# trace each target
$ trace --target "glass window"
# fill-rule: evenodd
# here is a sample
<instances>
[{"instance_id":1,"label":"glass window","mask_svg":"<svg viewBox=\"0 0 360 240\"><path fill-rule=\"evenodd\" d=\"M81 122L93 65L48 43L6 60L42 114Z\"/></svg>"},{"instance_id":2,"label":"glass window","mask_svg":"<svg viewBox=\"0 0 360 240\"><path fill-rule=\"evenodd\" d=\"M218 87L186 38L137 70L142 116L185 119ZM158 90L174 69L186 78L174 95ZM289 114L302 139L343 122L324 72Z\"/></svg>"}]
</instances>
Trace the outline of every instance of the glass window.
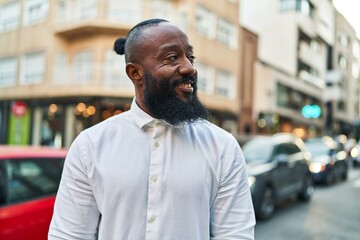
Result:
<instances>
[{"instance_id":1,"label":"glass window","mask_svg":"<svg viewBox=\"0 0 360 240\"><path fill-rule=\"evenodd\" d=\"M218 19L217 32L217 40L225 44L230 47L235 48L237 44L236 43L237 38L236 35L236 30L234 25L230 22L222 18L220 18Z\"/></svg>"},{"instance_id":2,"label":"glass window","mask_svg":"<svg viewBox=\"0 0 360 240\"><path fill-rule=\"evenodd\" d=\"M355 58L359 58L360 56L360 49L359 42L356 40L354 40L352 45L353 45L352 49L353 55Z\"/></svg>"},{"instance_id":3,"label":"glass window","mask_svg":"<svg viewBox=\"0 0 360 240\"><path fill-rule=\"evenodd\" d=\"M68 84L70 80L69 77L69 70L68 57L66 53L64 52L58 52L55 57L55 61L53 75L53 82L60 85L64 85Z\"/></svg>"},{"instance_id":4,"label":"glass window","mask_svg":"<svg viewBox=\"0 0 360 240\"><path fill-rule=\"evenodd\" d=\"M25 26L43 21L47 18L49 9L49 4L48 0L26 0L24 3L23 23Z\"/></svg>"},{"instance_id":5,"label":"glass window","mask_svg":"<svg viewBox=\"0 0 360 240\"><path fill-rule=\"evenodd\" d=\"M136 23L140 21L141 20L142 12L138 9L142 9L141 2L143 1L139 0L134 0L130 1L126 0L109 0L107 1L108 5L107 12L109 18L123 23Z\"/></svg>"},{"instance_id":6,"label":"glass window","mask_svg":"<svg viewBox=\"0 0 360 240\"><path fill-rule=\"evenodd\" d=\"M15 86L16 84L17 66L17 62L16 57L6 57L4 58L0 58L0 87L6 87Z\"/></svg>"},{"instance_id":7,"label":"glass window","mask_svg":"<svg viewBox=\"0 0 360 240\"><path fill-rule=\"evenodd\" d=\"M89 84L91 80L92 72L93 66L92 68L93 60L93 52L89 50L78 52L74 55L73 65L72 66L72 71L73 75L72 80L74 84Z\"/></svg>"},{"instance_id":8,"label":"glass window","mask_svg":"<svg viewBox=\"0 0 360 240\"><path fill-rule=\"evenodd\" d=\"M0 32L16 29L19 24L20 14L20 5L18 1L13 1L8 3L7 3L0 6Z\"/></svg>"},{"instance_id":9,"label":"glass window","mask_svg":"<svg viewBox=\"0 0 360 240\"><path fill-rule=\"evenodd\" d=\"M214 38L215 36L215 29L216 23L215 25L216 20L215 16L212 12L205 8L201 6L197 6L196 11L196 27L197 31L201 33L210 38Z\"/></svg>"},{"instance_id":10,"label":"glass window","mask_svg":"<svg viewBox=\"0 0 360 240\"><path fill-rule=\"evenodd\" d=\"M359 76L359 67L357 63L355 62L353 62L352 67L352 73L353 77L357 79Z\"/></svg>"},{"instance_id":11,"label":"glass window","mask_svg":"<svg viewBox=\"0 0 360 240\"><path fill-rule=\"evenodd\" d=\"M216 74L215 93L219 96L221 96L229 98L234 98L235 96L236 84L234 80L234 79L229 72L221 70L217 70Z\"/></svg>"},{"instance_id":12,"label":"glass window","mask_svg":"<svg viewBox=\"0 0 360 240\"><path fill-rule=\"evenodd\" d=\"M343 46L346 47L349 43L349 41L347 35L344 33L339 33L338 38L339 43Z\"/></svg>"},{"instance_id":13,"label":"glass window","mask_svg":"<svg viewBox=\"0 0 360 240\"><path fill-rule=\"evenodd\" d=\"M8 203L16 203L38 198L56 193L58 188L64 163L64 159L40 159L31 158L27 159L23 159L7 161L8 190Z\"/></svg>"},{"instance_id":14,"label":"glass window","mask_svg":"<svg viewBox=\"0 0 360 240\"><path fill-rule=\"evenodd\" d=\"M22 59L21 66L21 72L20 83L25 85L30 84L35 84L43 82L45 73L45 56L44 52L32 52L34 53L29 53L24 55Z\"/></svg>"},{"instance_id":15,"label":"glass window","mask_svg":"<svg viewBox=\"0 0 360 240\"><path fill-rule=\"evenodd\" d=\"M201 92L208 94L212 94L214 91L214 81L213 72L212 68L208 65L200 62L196 62L195 65L196 68L198 73L198 90Z\"/></svg>"},{"instance_id":16,"label":"glass window","mask_svg":"<svg viewBox=\"0 0 360 240\"><path fill-rule=\"evenodd\" d=\"M125 59L124 55L117 55L113 50L109 50L105 52L105 60L104 77L105 81L104 83L106 87L113 88L118 88L133 89L133 85L131 80L128 77L125 71Z\"/></svg>"},{"instance_id":17,"label":"glass window","mask_svg":"<svg viewBox=\"0 0 360 240\"><path fill-rule=\"evenodd\" d=\"M345 69L348 67L348 63L346 57L341 54L338 56L338 66L339 64L340 68Z\"/></svg>"},{"instance_id":18,"label":"glass window","mask_svg":"<svg viewBox=\"0 0 360 240\"><path fill-rule=\"evenodd\" d=\"M96 17L97 13L97 1L95 0L88 0L84 1L76 0L73 2L75 9L75 19L78 20L91 19Z\"/></svg>"}]
</instances>

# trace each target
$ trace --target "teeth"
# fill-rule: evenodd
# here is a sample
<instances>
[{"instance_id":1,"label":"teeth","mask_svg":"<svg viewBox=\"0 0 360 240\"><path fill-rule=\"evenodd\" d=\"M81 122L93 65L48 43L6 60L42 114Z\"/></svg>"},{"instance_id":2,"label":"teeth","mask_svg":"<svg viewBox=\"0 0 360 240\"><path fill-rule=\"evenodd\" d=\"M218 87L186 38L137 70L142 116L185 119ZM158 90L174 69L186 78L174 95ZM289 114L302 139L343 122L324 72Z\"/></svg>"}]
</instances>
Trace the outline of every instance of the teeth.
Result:
<instances>
[{"instance_id":1,"label":"teeth","mask_svg":"<svg viewBox=\"0 0 360 240\"><path fill-rule=\"evenodd\" d=\"M181 83L183 84L179 84L183 87L191 88L191 84L189 83Z\"/></svg>"}]
</instances>

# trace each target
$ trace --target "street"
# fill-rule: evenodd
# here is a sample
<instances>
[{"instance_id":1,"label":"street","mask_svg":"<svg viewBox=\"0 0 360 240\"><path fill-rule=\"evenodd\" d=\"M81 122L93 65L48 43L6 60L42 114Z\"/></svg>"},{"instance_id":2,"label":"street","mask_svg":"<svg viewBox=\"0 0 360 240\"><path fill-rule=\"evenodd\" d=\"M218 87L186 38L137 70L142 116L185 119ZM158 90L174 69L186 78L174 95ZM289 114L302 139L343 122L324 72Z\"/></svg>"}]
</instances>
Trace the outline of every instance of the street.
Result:
<instances>
[{"instance_id":1,"label":"street","mask_svg":"<svg viewBox=\"0 0 360 240\"><path fill-rule=\"evenodd\" d=\"M349 175L347 181L343 182L338 182L330 186L316 185L314 195L310 202L306 203L290 200L280 204L272 218L266 221L258 221L255 230L255 239L258 240L356 240L360 239L360 168L349 170Z\"/></svg>"}]
</instances>

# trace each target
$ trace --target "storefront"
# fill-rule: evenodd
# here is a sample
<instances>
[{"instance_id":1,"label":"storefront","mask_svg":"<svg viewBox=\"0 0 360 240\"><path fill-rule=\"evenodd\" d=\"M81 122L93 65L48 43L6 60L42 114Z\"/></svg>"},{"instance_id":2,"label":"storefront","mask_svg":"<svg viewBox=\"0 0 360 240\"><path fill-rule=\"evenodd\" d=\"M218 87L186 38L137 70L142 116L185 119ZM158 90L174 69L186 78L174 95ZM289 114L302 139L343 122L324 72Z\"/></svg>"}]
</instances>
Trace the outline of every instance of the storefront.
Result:
<instances>
[{"instance_id":1,"label":"storefront","mask_svg":"<svg viewBox=\"0 0 360 240\"><path fill-rule=\"evenodd\" d=\"M41 99L17 101L12 101L7 104L3 102L0 109L1 137L3 144L41 145L59 147L69 147L76 136L83 130L114 115L120 114L129 109L132 99L126 99L91 97L73 99L66 98L50 99Z\"/></svg>"}]
</instances>

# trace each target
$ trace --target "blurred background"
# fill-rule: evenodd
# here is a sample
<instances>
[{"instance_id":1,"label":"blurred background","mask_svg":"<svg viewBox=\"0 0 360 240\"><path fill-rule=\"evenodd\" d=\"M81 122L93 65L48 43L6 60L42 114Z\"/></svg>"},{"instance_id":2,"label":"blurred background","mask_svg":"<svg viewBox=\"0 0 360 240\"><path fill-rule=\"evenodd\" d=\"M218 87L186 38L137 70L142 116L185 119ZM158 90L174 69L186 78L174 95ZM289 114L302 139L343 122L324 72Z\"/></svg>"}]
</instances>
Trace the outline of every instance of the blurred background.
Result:
<instances>
[{"instance_id":1,"label":"blurred background","mask_svg":"<svg viewBox=\"0 0 360 240\"><path fill-rule=\"evenodd\" d=\"M341 195L344 199L348 199L347 208L337 214L344 218L351 216L351 224L343 227L335 221L323 226L322 232L333 230L341 235L319 234L300 235L307 228L326 218L315 211L316 217L304 225L299 222L306 220L304 213L311 210L313 205L300 205L301 210L285 220L280 210L277 223L275 215L271 225L260 222L257 227L258 239L355 239L360 236L359 171L352 167L359 161L360 117L360 31L357 26L360 22L356 15L348 15L346 11L359 9L359 1L345 0L132 0L0 0L0 145L15 145L48 146L67 149L81 131L114 115L120 114L128 110L134 94L134 89L124 70L125 66L124 56L115 55L113 44L118 37L123 36L138 22L150 18L164 18L176 24L189 36L190 42L194 47L196 59L195 64L199 74L198 86L200 99L211 111L214 123L233 134L242 146L255 136L262 135L272 136L278 133L290 133L306 142L310 138L332 137L347 155L344 159L348 162L346 179L349 185L334 192L328 192L328 188L317 189L322 203ZM327 204L324 211L329 212L343 203ZM276 235L285 223L293 223L282 235ZM299 221L295 223L289 220L295 218ZM274 238L268 238L270 232Z\"/></svg>"},{"instance_id":2,"label":"blurred background","mask_svg":"<svg viewBox=\"0 0 360 240\"><path fill-rule=\"evenodd\" d=\"M292 132L304 138L326 134L341 134L359 140L360 93L359 80L359 41L354 28L336 8L331 0L241 0L223 0L217 1L195 0L44 0L0 0L0 144L54 145L67 148L80 131L111 116L128 110L134 91L132 84L125 74L123 56L116 55L112 49L115 39L126 34L133 25L144 19L157 17L167 19L178 25L188 34L197 56L196 64L199 74L199 90L201 99L213 113L214 123L232 133L241 141L252 135L282 132Z\"/></svg>"}]
</instances>

